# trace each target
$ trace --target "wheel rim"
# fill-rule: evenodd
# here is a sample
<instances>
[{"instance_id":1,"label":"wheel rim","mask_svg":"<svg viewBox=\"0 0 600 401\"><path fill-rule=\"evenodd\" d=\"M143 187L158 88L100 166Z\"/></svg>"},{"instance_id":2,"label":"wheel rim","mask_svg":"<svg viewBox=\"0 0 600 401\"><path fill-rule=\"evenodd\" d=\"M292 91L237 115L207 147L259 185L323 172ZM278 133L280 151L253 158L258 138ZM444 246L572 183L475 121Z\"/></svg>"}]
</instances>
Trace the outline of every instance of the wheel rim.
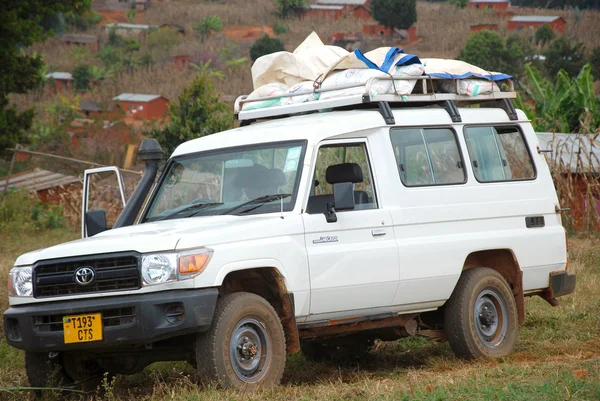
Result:
<instances>
[{"instance_id":1,"label":"wheel rim","mask_svg":"<svg viewBox=\"0 0 600 401\"><path fill-rule=\"evenodd\" d=\"M251 383L260 380L265 373L268 362L270 360L271 348L270 340L268 334L264 325L254 318L246 318L238 323L232 333L229 347L231 364L237 377L244 382Z\"/></svg>"},{"instance_id":2,"label":"wheel rim","mask_svg":"<svg viewBox=\"0 0 600 401\"><path fill-rule=\"evenodd\" d=\"M474 307L474 321L477 335L480 340L486 347L493 348L501 344L505 337L507 332L507 327L508 323L506 318L507 314L507 307L505 301L499 293L491 289L485 289L479 293L476 299Z\"/></svg>"}]
</instances>

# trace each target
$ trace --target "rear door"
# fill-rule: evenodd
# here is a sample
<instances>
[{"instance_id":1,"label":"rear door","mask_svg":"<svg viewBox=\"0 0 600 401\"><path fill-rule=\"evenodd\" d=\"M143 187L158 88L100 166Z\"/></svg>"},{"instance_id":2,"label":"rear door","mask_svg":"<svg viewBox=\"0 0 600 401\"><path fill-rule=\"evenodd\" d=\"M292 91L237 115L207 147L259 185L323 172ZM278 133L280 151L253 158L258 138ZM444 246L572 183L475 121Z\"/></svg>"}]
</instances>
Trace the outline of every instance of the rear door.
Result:
<instances>
[{"instance_id":1,"label":"rear door","mask_svg":"<svg viewBox=\"0 0 600 401\"><path fill-rule=\"evenodd\" d=\"M323 143L318 150L311 191L303 218L305 227L305 237L309 260L311 291L310 315L309 320L317 320L325 314L387 306L391 304L399 280L398 254L389 212L380 208L369 154L367 140L348 140ZM333 187L326 179L327 168L344 163L357 163L362 171L363 180L354 186L356 205L353 210L337 211L337 223L328 223L324 215L327 202L333 202Z\"/></svg>"}]
</instances>

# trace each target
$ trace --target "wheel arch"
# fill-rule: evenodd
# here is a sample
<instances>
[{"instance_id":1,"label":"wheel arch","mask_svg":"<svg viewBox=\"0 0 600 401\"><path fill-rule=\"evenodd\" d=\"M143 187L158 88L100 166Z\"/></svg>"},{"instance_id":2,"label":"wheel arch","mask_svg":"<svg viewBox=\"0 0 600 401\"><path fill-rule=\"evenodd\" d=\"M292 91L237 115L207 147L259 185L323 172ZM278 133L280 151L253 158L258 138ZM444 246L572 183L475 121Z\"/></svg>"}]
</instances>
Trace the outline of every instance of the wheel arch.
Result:
<instances>
[{"instance_id":1,"label":"wheel arch","mask_svg":"<svg viewBox=\"0 0 600 401\"><path fill-rule=\"evenodd\" d=\"M219 283L219 295L222 296L236 292L249 292L260 296L267 300L275 309L281 321L286 337L286 349L288 354L296 353L300 351L300 341L295 316L294 302L293 293L289 292L285 277L280 269L275 266L254 263L252 264L240 265L238 269L234 270L229 270L222 278Z\"/></svg>"},{"instance_id":2,"label":"wheel arch","mask_svg":"<svg viewBox=\"0 0 600 401\"><path fill-rule=\"evenodd\" d=\"M524 305L524 299L522 279L522 271L515 255L511 249L505 248L501 249L497 249L474 251L467 256L463 265L462 272L477 267L486 267L494 270L501 274L509 285L515 299L519 319L519 323L523 323L525 318Z\"/></svg>"}]
</instances>

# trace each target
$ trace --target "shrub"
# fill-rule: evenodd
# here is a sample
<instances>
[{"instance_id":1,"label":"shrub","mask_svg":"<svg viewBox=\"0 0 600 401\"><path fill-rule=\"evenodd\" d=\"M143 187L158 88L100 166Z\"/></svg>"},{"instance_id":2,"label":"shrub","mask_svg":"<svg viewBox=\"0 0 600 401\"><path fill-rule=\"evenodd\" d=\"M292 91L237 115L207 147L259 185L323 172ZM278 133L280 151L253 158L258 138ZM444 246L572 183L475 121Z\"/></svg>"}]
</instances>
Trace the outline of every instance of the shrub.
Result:
<instances>
[{"instance_id":1,"label":"shrub","mask_svg":"<svg viewBox=\"0 0 600 401\"><path fill-rule=\"evenodd\" d=\"M73 85L74 89L78 92L87 92L90 88L90 84L92 76L90 72L90 65L78 65L73 69L72 73L73 81Z\"/></svg>"},{"instance_id":2,"label":"shrub","mask_svg":"<svg viewBox=\"0 0 600 401\"><path fill-rule=\"evenodd\" d=\"M560 70L564 70L570 77L574 77L578 75L585 63L584 47L583 43L573 41L565 36L561 36L552 42L545 54L546 58L545 63L546 70L550 77L555 77Z\"/></svg>"},{"instance_id":3,"label":"shrub","mask_svg":"<svg viewBox=\"0 0 600 401\"><path fill-rule=\"evenodd\" d=\"M282 20L278 20L273 24L272 28L275 34L278 35L289 32L289 26L283 21Z\"/></svg>"},{"instance_id":4,"label":"shrub","mask_svg":"<svg viewBox=\"0 0 600 401\"><path fill-rule=\"evenodd\" d=\"M250 50L250 56L253 61L264 55L269 54L276 52L285 50L282 42L278 39L272 38L265 34L253 44Z\"/></svg>"},{"instance_id":5,"label":"shrub","mask_svg":"<svg viewBox=\"0 0 600 401\"><path fill-rule=\"evenodd\" d=\"M535 31L534 39L537 44L545 45L546 43L550 43L555 38L556 34L548 24L544 24L539 28Z\"/></svg>"},{"instance_id":6,"label":"shrub","mask_svg":"<svg viewBox=\"0 0 600 401\"><path fill-rule=\"evenodd\" d=\"M7 230L11 227L15 229L32 229L36 230L53 229L64 227L65 221L63 210L60 206L47 204L42 202L38 199L31 199L27 191L10 188L7 193L5 198L0 202L0 229Z\"/></svg>"},{"instance_id":7,"label":"shrub","mask_svg":"<svg viewBox=\"0 0 600 401\"><path fill-rule=\"evenodd\" d=\"M468 4L468 0L450 0L449 3L452 4L461 9L465 8Z\"/></svg>"},{"instance_id":8,"label":"shrub","mask_svg":"<svg viewBox=\"0 0 600 401\"><path fill-rule=\"evenodd\" d=\"M309 9L309 4L310 4L308 0L276 0L277 10L277 14L282 18L298 17L304 12Z\"/></svg>"},{"instance_id":9,"label":"shrub","mask_svg":"<svg viewBox=\"0 0 600 401\"><path fill-rule=\"evenodd\" d=\"M596 80L600 80L600 46L593 49L591 56L589 60L593 70L592 72Z\"/></svg>"},{"instance_id":10,"label":"shrub","mask_svg":"<svg viewBox=\"0 0 600 401\"><path fill-rule=\"evenodd\" d=\"M81 15L73 12L71 12L64 14L64 21L69 30L76 30L85 31L91 28L99 23L102 19L102 15L93 10L91 10Z\"/></svg>"},{"instance_id":11,"label":"shrub","mask_svg":"<svg viewBox=\"0 0 600 401\"><path fill-rule=\"evenodd\" d=\"M221 18L215 15L209 15L202 20L199 24L194 25L194 29L200 36L203 39L207 38L212 32L220 32L223 27L223 22Z\"/></svg>"},{"instance_id":12,"label":"shrub","mask_svg":"<svg viewBox=\"0 0 600 401\"><path fill-rule=\"evenodd\" d=\"M146 38L145 44L149 51L153 54L161 55L166 53L178 44L179 38L177 31L173 29L169 28L165 28L161 29L155 29L149 32Z\"/></svg>"}]
</instances>

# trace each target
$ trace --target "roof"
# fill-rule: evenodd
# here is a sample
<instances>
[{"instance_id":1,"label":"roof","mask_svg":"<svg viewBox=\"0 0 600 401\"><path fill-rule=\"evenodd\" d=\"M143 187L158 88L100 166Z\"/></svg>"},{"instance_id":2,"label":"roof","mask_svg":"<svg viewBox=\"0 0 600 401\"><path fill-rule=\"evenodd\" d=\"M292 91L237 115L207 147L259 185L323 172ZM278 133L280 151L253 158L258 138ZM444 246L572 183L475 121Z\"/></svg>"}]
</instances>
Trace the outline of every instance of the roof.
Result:
<instances>
[{"instance_id":1,"label":"roof","mask_svg":"<svg viewBox=\"0 0 600 401\"><path fill-rule=\"evenodd\" d=\"M340 5L341 6L331 5L322 5L316 4L318 5L310 5L310 9L313 10L333 10L331 11L343 10L344 7Z\"/></svg>"},{"instance_id":2,"label":"roof","mask_svg":"<svg viewBox=\"0 0 600 401\"><path fill-rule=\"evenodd\" d=\"M564 169L574 173L600 173L600 139L597 134L572 134L550 133L537 133L541 150L552 150L552 153L545 153L550 164L555 166L557 164Z\"/></svg>"},{"instance_id":3,"label":"roof","mask_svg":"<svg viewBox=\"0 0 600 401\"><path fill-rule=\"evenodd\" d=\"M162 97L164 97L160 95L144 94L123 93L113 98L113 100L119 101L140 102L149 102Z\"/></svg>"},{"instance_id":4,"label":"roof","mask_svg":"<svg viewBox=\"0 0 600 401\"><path fill-rule=\"evenodd\" d=\"M39 169L35 169L15 174L11 176L0 179L0 191L3 191L7 184L8 179L8 186L14 188L18 188L27 190L40 191L47 189L82 181L78 177L66 175L48 170Z\"/></svg>"},{"instance_id":5,"label":"roof","mask_svg":"<svg viewBox=\"0 0 600 401\"><path fill-rule=\"evenodd\" d=\"M509 21L514 22L529 22L533 23L537 22L546 23L550 23L555 21L559 19L563 19L564 22L564 20L562 17L558 16L546 16L533 15L529 16L516 16L514 17Z\"/></svg>"},{"instance_id":6,"label":"roof","mask_svg":"<svg viewBox=\"0 0 600 401\"><path fill-rule=\"evenodd\" d=\"M262 143L298 140L307 140L310 147L325 139L336 137L343 137L347 134L380 127L389 130L377 108L376 109L358 110L323 112L270 120L188 141L180 145L175 151L173 156L203 151ZM434 126L453 124L449 115L443 108L431 108L427 107L413 108L394 108L392 111L397 122L403 126L420 126L424 124ZM511 123L505 110L490 108L459 108L464 124L501 123ZM519 121L528 121L522 111L518 111Z\"/></svg>"},{"instance_id":7,"label":"roof","mask_svg":"<svg viewBox=\"0 0 600 401\"><path fill-rule=\"evenodd\" d=\"M72 74L67 72L53 72L48 74L47 75L46 73L45 78L49 79L62 80L73 80Z\"/></svg>"},{"instance_id":8,"label":"roof","mask_svg":"<svg viewBox=\"0 0 600 401\"><path fill-rule=\"evenodd\" d=\"M104 26L108 29L115 28L120 29L141 30L147 30L153 28L158 28L158 26L154 25L140 24L118 23L111 23Z\"/></svg>"},{"instance_id":9,"label":"roof","mask_svg":"<svg viewBox=\"0 0 600 401\"><path fill-rule=\"evenodd\" d=\"M89 44L98 42L98 35L76 34L69 33L71 34L66 34L62 35L61 40L65 42L81 43L85 43Z\"/></svg>"},{"instance_id":10,"label":"roof","mask_svg":"<svg viewBox=\"0 0 600 401\"><path fill-rule=\"evenodd\" d=\"M103 110L100 104L96 102L88 100L84 100L79 103L79 109L83 111L102 112Z\"/></svg>"},{"instance_id":11,"label":"roof","mask_svg":"<svg viewBox=\"0 0 600 401\"><path fill-rule=\"evenodd\" d=\"M352 5L356 6L361 5L365 5L367 2L367 0L317 0L317 4L320 5L342 5L340 6L348 5Z\"/></svg>"}]
</instances>

